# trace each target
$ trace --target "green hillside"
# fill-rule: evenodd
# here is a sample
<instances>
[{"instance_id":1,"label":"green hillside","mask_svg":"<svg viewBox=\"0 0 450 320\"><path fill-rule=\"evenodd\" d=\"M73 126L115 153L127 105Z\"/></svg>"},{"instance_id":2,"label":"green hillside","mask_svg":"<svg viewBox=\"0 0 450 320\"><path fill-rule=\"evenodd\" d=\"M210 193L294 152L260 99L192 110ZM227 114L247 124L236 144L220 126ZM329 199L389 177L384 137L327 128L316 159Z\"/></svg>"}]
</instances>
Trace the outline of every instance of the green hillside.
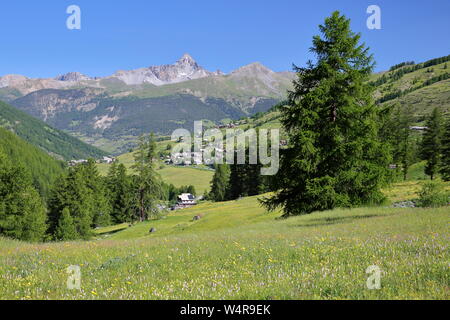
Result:
<instances>
[{"instance_id":1,"label":"green hillside","mask_svg":"<svg viewBox=\"0 0 450 320\"><path fill-rule=\"evenodd\" d=\"M371 82L376 88L375 97L378 103L387 104L397 103L403 106L410 105L420 123L424 116L428 115L434 107L438 107L444 112L450 111L450 70L447 68L450 63L450 55L444 57L433 59L422 63L401 65L392 67L390 71L373 75Z\"/></svg>"},{"instance_id":2,"label":"green hillside","mask_svg":"<svg viewBox=\"0 0 450 320\"><path fill-rule=\"evenodd\" d=\"M411 106L418 123L423 122L424 118L430 114L434 107L438 107L445 113L450 112L450 69L447 68L450 63L450 55L416 64L408 64L401 66L393 66L390 71L380 73L372 75L371 82L375 87L375 93L374 97L378 103L383 105L392 104L398 104L401 106ZM279 116L279 112L274 111L270 111L259 116L247 119L246 124L239 126L243 129L248 127L263 128L280 128Z\"/></svg>"},{"instance_id":3,"label":"green hillside","mask_svg":"<svg viewBox=\"0 0 450 320\"><path fill-rule=\"evenodd\" d=\"M53 182L63 173L64 163L55 159L36 147L23 140L11 132L0 127L0 150L15 164L19 163L28 169L33 177L33 181L35 186L42 196L46 197Z\"/></svg>"},{"instance_id":4,"label":"green hillside","mask_svg":"<svg viewBox=\"0 0 450 320\"><path fill-rule=\"evenodd\" d=\"M0 101L0 126L13 132L26 141L35 146L38 147L56 158L67 160L76 159L83 159L91 157L98 158L106 154L106 153L75 138L59 130L52 128L43 122L5 103Z\"/></svg>"},{"instance_id":5,"label":"green hillside","mask_svg":"<svg viewBox=\"0 0 450 320\"><path fill-rule=\"evenodd\" d=\"M215 204L207 203L169 215L165 220L145 222L111 235L106 234L107 229L97 230L100 234L97 241L38 244L30 244L0 238L0 295L4 299L259 299L448 299L448 268L447 231L448 209L405 209L377 208L341 209L283 220L275 220L276 214L268 214L259 206L256 198L247 198L242 200ZM67 290L67 267L71 265L79 265L83 276L80 290ZM381 290L368 290L366 286L368 266L377 265L382 271ZM193 215L203 215L199 221L192 221ZM156 233L149 234L150 227L156 227Z\"/></svg>"}]
</instances>

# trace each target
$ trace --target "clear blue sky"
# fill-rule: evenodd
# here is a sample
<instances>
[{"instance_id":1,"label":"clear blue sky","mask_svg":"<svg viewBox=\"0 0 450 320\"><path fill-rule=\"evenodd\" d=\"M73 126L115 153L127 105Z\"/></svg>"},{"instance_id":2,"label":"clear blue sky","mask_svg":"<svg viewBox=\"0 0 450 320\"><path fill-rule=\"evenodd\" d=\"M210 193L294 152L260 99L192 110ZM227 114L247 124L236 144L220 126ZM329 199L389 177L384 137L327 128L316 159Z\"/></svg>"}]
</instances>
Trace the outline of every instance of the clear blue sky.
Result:
<instances>
[{"instance_id":1,"label":"clear blue sky","mask_svg":"<svg viewBox=\"0 0 450 320\"><path fill-rule=\"evenodd\" d=\"M352 19L352 30L362 33L363 39L371 48L377 61L377 70L384 70L394 64L407 60L421 61L450 54L450 0L417 1L413 0L316 0L312 1L292 0L183 0L126 0L38 0L15 0L1 2L0 19L1 44L0 59L0 75L14 73L34 77L51 77L70 71L77 71L93 76L106 76L120 69L128 69L172 63L187 51L203 66L211 70L220 69L227 72L246 64L258 61L276 71L290 70L292 63L303 65L307 59L312 36L318 33L318 25L334 10L339 10ZM66 8L73 3L81 7L82 13L82 27L80 31L66 29ZM371 3L380 6L382 11L382 30L368 30L366 26L367 15L366 10Z\"/></svg>"}]
</instances>

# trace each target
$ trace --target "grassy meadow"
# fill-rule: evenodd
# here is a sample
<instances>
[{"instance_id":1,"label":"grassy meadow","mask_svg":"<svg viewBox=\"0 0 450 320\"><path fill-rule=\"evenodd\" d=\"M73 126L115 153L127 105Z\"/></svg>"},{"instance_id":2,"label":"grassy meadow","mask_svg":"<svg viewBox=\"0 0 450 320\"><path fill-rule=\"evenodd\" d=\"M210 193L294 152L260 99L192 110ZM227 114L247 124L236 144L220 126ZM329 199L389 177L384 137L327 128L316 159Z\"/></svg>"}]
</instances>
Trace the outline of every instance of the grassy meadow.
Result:
<instances>
[{"instance_id":1,"label":"grassy meadow","mask_svg":"<svg viewBox=\"0 0 450 320\"><path fill-rule=\"evenodd\" d=\"M195 167L179 167L175 166L161 165L157 171L161 176L162 180L168 184L172 184L176 187L191 185L193 185L197 191L197 195L201 195L210 190L210 183L215 172L207 169L203 166ZM133 153L127 153L117 157L118 163L124 164L130 173L131 171L131 167L134 162L133 157ZM109 169L110 165L106 164L97 164L99 171L102 175L106 175ZM160 147L163 148L170 142L164 141L159 143Z\"/></svg>"},{"instance_id":2,"label":"grassy meadow","mask_svg":"<svg viewBox=\"0 0 450 320\"><path fill-rule=\"evenodd\" d=\"M341 209L282 220L278 219L280 212L268 213L259 206L256 196L226 203L203 203L193 208L178 211L159 221L149 221L132 226L122 225L97 230L96 240L85 242L30 244L0 238L0 299L446 299L450 298L449 237L450 211L449 207L434 209L405 209L384 207ZM382 270L381 290L369 290L366 286L368 275L365 270L374 264ZM81 269L81 290L69 290L66 284L68 277L66 270L69 265L78 265ZM156 233L149 234L149 228L156 228ZM201 220L193 221L195 215L201 215ZM401 189L391 192L401 194Z\"/></svg>"}]
</instances>

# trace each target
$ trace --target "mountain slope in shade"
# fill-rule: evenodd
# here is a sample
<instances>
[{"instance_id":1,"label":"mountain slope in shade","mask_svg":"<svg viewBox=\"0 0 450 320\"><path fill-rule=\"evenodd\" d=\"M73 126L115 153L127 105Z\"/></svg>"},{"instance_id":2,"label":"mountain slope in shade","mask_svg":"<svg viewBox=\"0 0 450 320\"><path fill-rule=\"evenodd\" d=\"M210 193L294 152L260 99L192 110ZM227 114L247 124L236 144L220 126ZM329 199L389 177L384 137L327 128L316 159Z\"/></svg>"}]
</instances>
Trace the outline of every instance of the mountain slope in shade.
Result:
<instances>
[{"instance_id":1,"label":"mountain slope in shade","mask_svg":"<svg viewBox=\"0 0 450 320\"><path fill-rule=\"evenodd\" d=\"M0 152L4 153L14 164L20 164L29 170L32 176L34 185L41 195L45 197L48 197L50 189L56 179L63 173L64 163L53 158L38 148L30 144L13 133L5 129L0 127Z\"/></svg>"},{"instance_id":2,"label":"mountain slope in shade","mask_svg":"<svg viewBox=\"0 0 450 320\"><path fill-rule=\"evenodd\" d=\"M56 158L67 160L76 159L85 159L91 157L98 158L107 154L105 152L87 144L59 130L53 128L41 121L5 103L0 101L0 126L14 133L24 140Z\"/></svg>"}]
</instances>

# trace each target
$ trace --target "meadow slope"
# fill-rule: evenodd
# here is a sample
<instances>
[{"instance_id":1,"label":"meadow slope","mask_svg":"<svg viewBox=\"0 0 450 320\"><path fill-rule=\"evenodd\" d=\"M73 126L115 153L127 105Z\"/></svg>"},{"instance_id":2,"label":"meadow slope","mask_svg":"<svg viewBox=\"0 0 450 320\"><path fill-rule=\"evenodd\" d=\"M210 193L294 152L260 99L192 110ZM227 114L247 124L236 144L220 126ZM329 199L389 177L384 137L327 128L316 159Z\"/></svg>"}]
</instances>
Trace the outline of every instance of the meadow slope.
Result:
<instances>
[{"instance_id":1,"label":"meadow slope","mask_svg":"<svg viewBox=\"0 0 450 320\"><path fill-rule=\"evenodd\" d=\"M0 238L0 299L448 299L450 279L449 264L449 208L422 209L363 208L348 210L341 209L283 220L276 219L280 213L267 214L252 197L236 201L215 204L205 203L193 208L177 212L160 221L149 221L115 233L107 234L112 228L100 230L97 241L48 244L29 244ZM366 268L372 265L378 266L382 269L381 290L368 290ZM81 291L67 289L67 267L71 265L81 266ZM192 217L200 214L204 217L194 223ZM157 233L149 234L149 227L156 227Z\"/></svg>"}]
</instances>

